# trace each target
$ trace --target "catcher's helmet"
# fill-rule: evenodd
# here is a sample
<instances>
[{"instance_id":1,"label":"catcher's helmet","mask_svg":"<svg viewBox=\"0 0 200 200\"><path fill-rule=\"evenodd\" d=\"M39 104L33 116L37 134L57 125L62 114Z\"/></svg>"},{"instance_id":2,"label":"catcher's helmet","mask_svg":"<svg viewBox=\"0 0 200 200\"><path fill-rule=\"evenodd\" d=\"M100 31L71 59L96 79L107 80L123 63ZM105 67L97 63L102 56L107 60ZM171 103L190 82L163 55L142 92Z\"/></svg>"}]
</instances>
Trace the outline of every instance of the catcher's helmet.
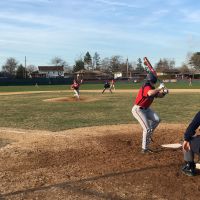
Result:
<instances>
[{"instance_id":1,"label":"catcher's helmet","mask_svg":"<svg viewBox=\"0 0 200 200\"><path fill-rule=\"evenodd\" d=\"M154 74L150 73L148 74L147 75L146 80L152 82L152 83L156 84L157 80L157 78Z\"/></svg>"}]
</instances>

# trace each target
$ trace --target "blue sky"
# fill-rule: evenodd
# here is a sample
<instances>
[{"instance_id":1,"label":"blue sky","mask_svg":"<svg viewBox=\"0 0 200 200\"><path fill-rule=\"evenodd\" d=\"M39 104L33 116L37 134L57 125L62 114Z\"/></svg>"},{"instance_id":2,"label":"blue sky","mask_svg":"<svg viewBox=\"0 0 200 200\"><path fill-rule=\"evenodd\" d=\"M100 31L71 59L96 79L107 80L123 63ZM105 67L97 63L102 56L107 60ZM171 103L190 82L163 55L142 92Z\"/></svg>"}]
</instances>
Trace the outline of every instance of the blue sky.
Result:
<instances>
[{"instance_id":1,"label":"blue sky","mask_svg":"<svg viewBox=\"0 0 200 200\"><path fill-rule=\"evenodd\" d=\"M113 55L120 55L124 58L128 57L130 61L135 61L139 58L146 56L155 64L161 58L165 58L174 59L177 67L186 61L186 57L189 52L199 51L200 41L200 1L190 0L122 0L44 0L0 0L0 66L3 65L8 57L13 57L23 65L25 55L27 59L27 65L32 64L37 65L46 65L50 64L50 60L56 56L60 57L66 61L70 65L74 65L74 60L84 55L88 50L93 57L95 52L99 53L101 58L109 57Z\"/></svg>"}]
</instances>

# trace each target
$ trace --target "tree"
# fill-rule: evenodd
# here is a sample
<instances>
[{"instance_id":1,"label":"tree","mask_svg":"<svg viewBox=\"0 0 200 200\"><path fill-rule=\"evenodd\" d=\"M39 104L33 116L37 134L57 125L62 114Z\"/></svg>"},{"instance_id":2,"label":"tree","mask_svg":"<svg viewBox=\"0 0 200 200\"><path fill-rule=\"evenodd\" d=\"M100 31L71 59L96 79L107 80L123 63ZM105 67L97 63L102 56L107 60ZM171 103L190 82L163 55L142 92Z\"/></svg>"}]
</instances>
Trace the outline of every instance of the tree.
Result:
<instances>
[{"instance_id":1,"label":"tree","mask_svg":"<svg viewBox=\"0 0 200 200\"><path fill-rule=\"evenodd\" d=\"M200 52L195 52L197 53L194 53L191 57L189 61L189 63L193 68L194 66L194 69L200 70Z\"/></svg>"},{"instance_id":2,"label":"tree","mask_svg":"<svg viewBox=\"0 0 200 200\"><path fill-rule=\"evenodd\" d=\"M101 65L99 66L101 70L103 70L105 72L110 72L111 70L110 59L108 57L104 58L101 62Z\"/></svg>"},{"instance_id":3,"label":"tree","mask_svg":"<svg viewBox=\"0 0 200 200\"><path fill-rule=\"evenodd\" d=\"M120 70L124 72L126 72L126 76L128 77L129 76L129 72L133 69L132 68L131 62L130 64L127 57L126 61L121 62L120 65Z\"/></svg>"},{"instance_id":4,"label":"tree","mask_svg":"<svg viewBox=\"0 0 200 200\"><path fill-rule=\"evenodd\" d=\"M156 71L158 71L162 72L168 70L174 69L175 65L175 62L176 61L167 59L163 58L165 59L160 59L160 60L155 66Z\"/></svg>"},{"instance_id":5,"label":"tree","mask_svg":"<svg viewBox=\"0 0 200 200\"><path fill-rule=\"evenodd\" d=\"M15 58L10 57L10 58L7 59L6 62L2 67L3 71L7 72L9 74L14 76L16 71L16 69L18 65L18 63Z\"/></svg>"},{"instance_id":6,"label":"tree","mask_svg":"<svg viewBox=\"0 0 200 200\"><path fill-rule=\"evenodd\" d=\"M136 61L138 61L136 65L136 68L135 69L142 72L144 71L144 68L143 67L141 58L137 58L139 59Z\"/></svg>"},{"instance_id":7,"label":"tree","mask_svg":"<svg viewBox=\"0 0 200 200\"><path fill-rule=\"evenodd\" d=\"M179 69L179 70L182 74L189 73L190 73L190 69L189 68L186 64L182 64L182 65Z\"/></svg>"},{"instance_id":8,"label":"tree","mask_svg":"<svg viewBox=\"0 0 200 200\"><path fill-rule=\"evenodd\" d=\"M21 79L28 77L26 76L27 72L25 68L25 66L24 68L22 64L20 64L17 69L16 74L16 78Z\"/></svg>"},{"instance_id":9,"label":"tree","mask_svg":"<svg viewBox=\"0 0 200 200\"><path fill-rule=\"evenodd\" d=\"M73 71L76 72L80 70L86 69L84 67L84 61L81 59L79 59L75 61L75 64L73 68Z\"/></svg>"},{"instance_id":10,"label":"tree","mask_svg":"<svg viewBox=\"0 0 200 200\"><path fill-rule=\"evenodd\" d=\"M37 67L34 65L28 65L26 69L29 74L33 73L31 72L37 71Z\"/></svg>"},{"instance_id":11,"label":"tree","mask_svg":"<svg viewBox=\"0 0 200 200\"><path fill-rule=\"evenodd\" d=\"M27 76L24 78L29 77L30 77L33 72L36 71L37 71L37 67L34 65L28 65L26 68Z\"/></svg>"},{"instance_id":12,"label":"tree","mask_svg":"<svg viewBox=\"0 0 200 200\"><path fill-rule=\"evenodd\" d=\"M65 62L63 59L62 59L58 57L54 57L51 61L51 65L52 64L56 66L67 66L66 60Z\"/></svg>"},{"instance_id":13,"label":"tree","mask_svg":"<svg viewBox=\"0 0 200 200\"><path fill-rule=\"evenodd\" d=\"M98 53L96 51L93 57L93 68L98 69L99 71L100 67L100 57Z\"/></svg>"},{"instance_id":14,"label":"tree","mask_svg":"<svg viewBox=\"0 0 200 200\"><path fill-rule=\"evenodd\" d=\"M110 60L110 63L111 69L114 73L114 71L118 71L122 69L120 69L121 67L121 60L122 60L121 56L115 55L117 56L112 56Z\"/></svg>"},{"instance_id":15,"label":"tree","mask_svg":"<svg viewBox=\"0 0 200 200\"><path fill-rule=\"evenodd\" d=\"M92 66L92 60L91 56L89 52L87 52L84 57L84 63L87 67L87 69L90 69Z\"/></svg>"}]
</instances>

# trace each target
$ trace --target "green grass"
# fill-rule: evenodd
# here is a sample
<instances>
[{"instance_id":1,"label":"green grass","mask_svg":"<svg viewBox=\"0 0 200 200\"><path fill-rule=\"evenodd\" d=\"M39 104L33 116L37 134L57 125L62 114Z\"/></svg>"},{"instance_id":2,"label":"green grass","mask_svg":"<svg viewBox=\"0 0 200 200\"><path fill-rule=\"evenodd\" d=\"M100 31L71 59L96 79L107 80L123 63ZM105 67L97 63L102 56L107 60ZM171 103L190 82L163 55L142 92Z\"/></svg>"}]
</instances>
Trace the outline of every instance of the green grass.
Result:
<instances>
[{"instance_id":1,"label":"green grass","mask_svg":"<svg viewBox=\"0 0 200 200\"><path fill-rule=\"evenodd\" d=\"M8 127L30 129L36 129L56 131L80 127L107 125L110 124L118 124L137 123L132 115L131 110L135 94L129 93L115 93L111 94L107 93L103 95L98 93L83 93L80 95L90 98L96 98L100 100L92 102L46 102L42 101L45 99L69 96L72 96L72 93L62 92L60 93L47 93L23 95L1 96L0 101L0 111L1 115L0 120L0 127ZM199 93L185 94L187 93L182 93L178 94L170 94L162 99L156 99L152 107L159 115L164 123L188 123L199 109L200 96Z\"/></svg>"},{"instance_id":2,"label":"green grass","mask_svg":"<svg viewBox=\"0 0 200 200\"><path fill-rule=\"evenodd\" d=\"M42 91L61 90L69 90L71 86L67 85L39 85L38 87L34 86L0 86L0 92L11 92L30 91ZM188 82L185 82L181 81L183 82L171 83L165 83L166 87L167 87L170 89L200 89L200 81L193 82L193 86L189 86ZM141 88L142 83L136 83L124 82L126 83L117 82L115 85L116 89L138 89L140 86ZM103 88L103 84L88 84L84 83L86 84L82 84L80 89L87 90L102 90Z\"/></svg>"}]
</instances>

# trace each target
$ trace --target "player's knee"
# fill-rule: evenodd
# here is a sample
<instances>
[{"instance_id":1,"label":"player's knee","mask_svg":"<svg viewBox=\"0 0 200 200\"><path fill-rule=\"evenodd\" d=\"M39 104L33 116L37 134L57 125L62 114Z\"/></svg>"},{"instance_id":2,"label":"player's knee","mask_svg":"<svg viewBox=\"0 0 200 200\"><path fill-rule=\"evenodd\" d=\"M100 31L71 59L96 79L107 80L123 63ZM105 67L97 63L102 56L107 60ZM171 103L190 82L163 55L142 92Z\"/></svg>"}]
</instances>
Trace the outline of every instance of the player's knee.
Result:
<instances>
[{"instance_id":1,"label":"player's knee","mask_svg":"<svg viewBox=\"0 0 200 200\"><path fill-rule=\"evenodd\" d=\"M158 119L157 117L155 121L158 125L161 121L161 120L158 116Z\"/></svg>"}]
</instances>

